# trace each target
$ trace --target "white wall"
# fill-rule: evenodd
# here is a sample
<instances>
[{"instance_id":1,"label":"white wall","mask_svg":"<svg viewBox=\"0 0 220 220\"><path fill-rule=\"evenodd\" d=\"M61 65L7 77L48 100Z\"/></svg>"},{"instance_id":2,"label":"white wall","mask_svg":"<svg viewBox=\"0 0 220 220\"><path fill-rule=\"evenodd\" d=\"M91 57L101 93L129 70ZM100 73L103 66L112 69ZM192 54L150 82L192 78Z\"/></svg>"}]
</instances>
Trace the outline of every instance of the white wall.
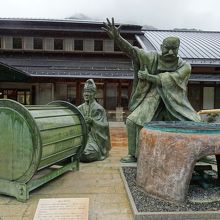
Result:
<instances>
[{"instance_id":1,"label":"white wall","mask_svg":"<svg viewBox=\"0 0 220 220\"><path fill-rule=\"evenodd\" d=\"M95 51L94 50L94 40L92 39L85 39L84 42L84 51L89 52Z\"/></svg>"},{"instance_id":2,"label":"white wall","mask_svg":"<svg viewBox=\"0 0 220 220\"><path fill-rule=\"evenodd\" d=\"M23 48L26 50L33 50L33 38L31 37L24 37L23 40L24 43Z\"/></svg>"},{"instance_id":3,"label":"white wall","mask_svg":"<svg viewBox=\"0 0 220 220\"><path fill-rule=\"evenodd\" d=\"M12 43L13 45L12 37L8 36L3 36L2 42L3 46L3 49L12 49Z\"/></svg>"},{"instance_id":4,"label":"white wall","mask_svg":"<svg viewBox=\"0 0 220 220\"><path fill-rule=\"evenodd\" d=\"M52 38L45 38L44 41L44 50L54 50L54 39Z\"/></svg>"},{"instance_id":5,"label":"white wall","mask_svg":"<svg viewBox=\"0 0 220 220\"><path fill-rule=\"evenodd\" d=\"M204 87L203 90L203 109L214 109L214 87Z\"/></svg>"},{"instance_id":6,"label":"white wall","mask_svg":"<svg viewBox=\"0 0 220 220\"><path fill-rule=\"evenodd\" d=\"M73 51L74 49L74 39L70 38L65 38L64 41L64 50L67 51Z\"/></svg>"},{"instance_id":7,"label":"white wall","mask_svg":"<svg viewBox=\"0 0 220 220\"><path fill-rule=\"evenodd\" d=\"M114 41L112 40L104 40L103 43L103 50L106 52L114 52Z\"/></svg>"}]
</instances>

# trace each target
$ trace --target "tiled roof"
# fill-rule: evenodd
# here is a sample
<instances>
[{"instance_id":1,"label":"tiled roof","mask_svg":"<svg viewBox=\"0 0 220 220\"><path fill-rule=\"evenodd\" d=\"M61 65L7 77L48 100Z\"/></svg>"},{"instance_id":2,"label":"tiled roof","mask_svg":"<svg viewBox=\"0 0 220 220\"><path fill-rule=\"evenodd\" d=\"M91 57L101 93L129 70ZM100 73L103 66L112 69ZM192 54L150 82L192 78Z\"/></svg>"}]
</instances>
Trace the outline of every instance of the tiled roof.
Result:
<instances>
[{"instance_id":1,"label":"tiled roof","mask_svg":"<svg viewBox=\"0 0 220 220\"><path fill-rule=\"evenodd\" d=\"M69 58L65 57L43 56L12 56L8 57L1 55L0 58L0 62L7 64L7 65L29 74L35 77L59 77L86 78L90 77L97 78L104 78L125 79L129 79L133 78L133 72L131 60L127 59L97 58L91 58L83 57L85 58L73 57Z\"/></svg>"},{"instance_id":2,"label":"tiled roof","mask_svg":"<svg viewBox=\"0 0 220 220\"><path fill-rule=\"evenodd\" d=\"M49 31L56 32L63 31L67 33L76 32L88 32L101 33L105 32L102 29L103 25L103 21L93 21L73 19L38 19L18 18L0 18L0 31L21 30L25 30L25 32L30 31ZM133 24L121 24L121 29L120 29L122 33L129 34L140 34L142 26ZM120 25L119 23L116 23L116 27Z\"/></svg>"},{"instance_id":3,"label":"tiled roof","mask_svg":"<svg viewBox=\"0 0 220 220\"><path fill-rule=\"evenodd\" d=\"M148 31L144 31L144 35L142 37L141 35L137 36L137 39L143 48L147 51L153 50L160 51L160 46L164 38L171 36L175 36L179 37L181 42L179 52L179 56L187 60L192 64L209 65L220 65L220 32L216 32L194 31L174 31L150 30Z\"/></svg>"},{"instance_id":4,"label":"tiled roof","mask_svg":"<svg viewBox=\"0 0 220 220\"><path fill-rule=\"evenodd\" d=\"M8 70L13 70L20 79L22 75L25 77L29 76L36 77L51 77L74 78L91 78L114 79L134 79L133 73L134 73L131 62L127 59L97 58L76 58L40 56L31 56L33 57L25 56L15 56L15 55L8 57L1 55L0 58L0 70L7 67ZM193 81L220 82L220 76L216 74L191 74L189 81Z\"/></svg>"}]
</instances>

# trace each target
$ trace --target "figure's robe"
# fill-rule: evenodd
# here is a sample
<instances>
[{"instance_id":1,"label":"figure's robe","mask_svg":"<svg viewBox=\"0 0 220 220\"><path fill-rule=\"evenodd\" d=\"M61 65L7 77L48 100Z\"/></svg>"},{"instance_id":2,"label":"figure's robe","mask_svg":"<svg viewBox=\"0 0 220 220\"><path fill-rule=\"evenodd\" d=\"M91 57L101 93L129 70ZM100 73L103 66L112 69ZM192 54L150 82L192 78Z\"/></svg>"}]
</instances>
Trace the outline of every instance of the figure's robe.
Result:
<instances>
[{"instance_id":1,"label":"figure's robe","mask_svg":"<svg viewBox=\"0 0 220 220\"><path fill-rule=\"evenodd\" d=\"M83 162L90 162L98 160L103 160L107 157L108 157L111 146L110 141L109 124L107 118L105 109L99 104L95 101L93 101L89 106L85 103L84 103L78 107L78 108L82 114L86 117L90 116L93 120L93 122L90 127L88 124L88 140L85 148L80 159Z\"/></svg>"},{"instance_id":2,"label":"figure's robe","mask_svg":"<svg viewBox=\"0 0 220 220\"><path fill-rule=\"evenodd\" d=\"M135 73L134 77L133 88L129 106L131 113L128 117L128 119L141 126L145 125L143 124L155 120L162 120L156 116L158 112L167 111L170 116L171 120L175 121L193 121L197 122L200 121L200 117L195 111L189 102L187 96L187 85L188 81L191 71L190 65L186 62L179 58L174 62L169 63L165 63L160 59L160 55L156 52L152 52L146 53L144 50L134 47L133 54L136 59L133 60ZM158 75L161 83L160 85L156 85L152 83L142 79L138 79L137 74L139 70L144 70L147 69L148 73L154 75Z\"/></svg>"}]
</instances>

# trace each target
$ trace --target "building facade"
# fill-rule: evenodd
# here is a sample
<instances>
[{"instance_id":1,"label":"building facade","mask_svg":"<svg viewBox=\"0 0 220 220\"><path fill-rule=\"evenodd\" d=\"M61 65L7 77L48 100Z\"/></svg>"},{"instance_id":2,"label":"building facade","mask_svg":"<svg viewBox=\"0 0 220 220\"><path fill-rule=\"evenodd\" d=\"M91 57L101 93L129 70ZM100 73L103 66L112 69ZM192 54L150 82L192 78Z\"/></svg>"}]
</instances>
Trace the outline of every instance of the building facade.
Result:
<instances>
[{"instance_id":1,"label":"building facade","mask_svg":"<svg viewBox=\"0 0 220 220\"><path fill-rule=\"evenodd\" d=\"M98 22L94 22L67 20L47 20L25 19L0 19L0 98L8 98L16 100L25 105L32 104L46 104L54 100L65 100L77 105L82 103L82 94L84 83L88 78L93 78L97 86L97 101L106 108L110 115L115 113L116 107L122 107L126 117L129 98L131 93L133 74L133 68L131 60L122 53L102 29L103 24ZM220 108L220 32L202 32L166 31L153 31L141 30L142 27L137 25L122 25L121 30L121 34L125 38L133 45L140 47L147 51L154 50L159 51L161 42L165 36L176 36L180 37L181 43L179 55L190 62L192 66L192 73L189 83L188 93L189 99L193 106L197 111L204 109Z\"/></svg>"}]
</instances>

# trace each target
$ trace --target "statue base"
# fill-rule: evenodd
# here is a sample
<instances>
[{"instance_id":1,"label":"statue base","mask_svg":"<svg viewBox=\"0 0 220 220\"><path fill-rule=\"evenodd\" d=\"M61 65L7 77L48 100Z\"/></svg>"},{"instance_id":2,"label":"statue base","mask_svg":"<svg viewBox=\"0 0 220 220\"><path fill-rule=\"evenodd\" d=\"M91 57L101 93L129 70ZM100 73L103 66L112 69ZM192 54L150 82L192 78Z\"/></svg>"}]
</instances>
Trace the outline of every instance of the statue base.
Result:
<instances>
[{"instance_id":1,"label":"statue base","mask_svg":"<svg viewBox=\"0 0 220 220\"><path fill-rule=\"evenodd\" d=\"M140 148L137 166L137 184L144 189L147 193L165 200L176 202L183 202L187 193L196 162L201 158L210 155L216 155L218 166L219 167L220 141L220 125L216 124L212 124L191 122L156 122L152 123L146 124L140 133Z\"/></svg>"}]
</instances>

